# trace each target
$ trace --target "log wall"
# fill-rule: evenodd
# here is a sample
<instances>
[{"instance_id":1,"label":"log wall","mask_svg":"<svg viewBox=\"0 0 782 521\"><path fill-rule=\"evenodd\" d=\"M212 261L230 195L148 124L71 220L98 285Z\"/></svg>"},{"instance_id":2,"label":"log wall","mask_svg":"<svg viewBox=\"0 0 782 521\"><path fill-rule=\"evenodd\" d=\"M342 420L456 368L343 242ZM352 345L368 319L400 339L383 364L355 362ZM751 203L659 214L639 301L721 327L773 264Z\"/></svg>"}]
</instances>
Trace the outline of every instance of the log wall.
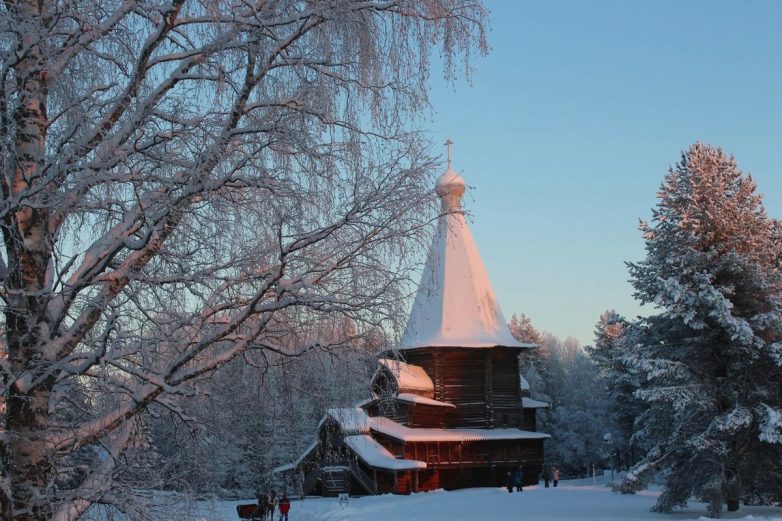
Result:
<instances>
[{"instance_id":1,"label":"log wall","mask_svg":"<svg viewBox=\"0 0 782 521\"><path fill-rule=\"evenodd\" d=\"M512 349L495 348L490 350L492 367L492 407L494 427L517 427L521 426L520 409L521 398L518 355L518 350Z\"/></svg>"},{"instance_id":2,"label":"log wall","mask_svg":"<svg viewBox=\"0 0 782 521\"><path fill-rule=\"evenodd\" d=\"M382 415L414 428L520 428L535 432L535 409L522 410L519 374L519 349L498 347L487 349L437 347L404 351L405 361L423 368L434 382L434 399L453 404L456 408L450 408L394 401L393 410L388 410L389 389L387 383L378 380L376 384L383 395L377 403L366 406L370 415ZM379 433L373 433L374 438L397 457L427 462L428 468L417 472L392 472L376 470L379 492L407 493L413 490L454 489L468 487L505 485L507 473L523 466L525 485L536 483L543 463L543 440L489 440L466 442L403 442Z\"/></svg>"},{"instance_id":3,"label":"log wall","mask_svg":"<svg viewBox=\"0 0 782 521\"><path fill-rule=\"evenodd\" d=\"M424 368L433 380L435 388L435 399L453 404L457 407L447 417L447 427L493 428L498 427L520 427L522 423L520 403L518 349L508 348L477 349L472 348L438 348L410 350L404 353L407 362Z\"/></svg>"},{"instance_id":4,"label":"log wall","mask_svg":"<svg viewBox=\"0 0 782 521\"><path fill-rule=\"evenodd\" d=\"M454 408L416 404L412 404L408 406L407 425L413 428L445 428L447 424L447 418L454 412Z\"/></svg>"}]
</instances>

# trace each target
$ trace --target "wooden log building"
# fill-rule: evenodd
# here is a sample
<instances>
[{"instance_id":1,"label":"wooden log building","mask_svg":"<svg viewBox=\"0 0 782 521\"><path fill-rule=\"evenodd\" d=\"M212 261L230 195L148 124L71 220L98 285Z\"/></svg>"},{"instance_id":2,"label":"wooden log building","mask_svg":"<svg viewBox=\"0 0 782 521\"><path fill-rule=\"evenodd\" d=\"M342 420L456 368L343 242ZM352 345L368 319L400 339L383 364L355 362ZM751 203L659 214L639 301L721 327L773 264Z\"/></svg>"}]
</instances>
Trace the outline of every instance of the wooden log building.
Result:
<instances>
[{"instance_id":1,"label":"wooden log building","mask_svg":"<svg viewBox=\"0 0 782 521\"><path fill-rule=\"evenodd\" d=\"M381 353L371 384L372 397L353 408L329 410L319 426L318 439L298 460L274 470L285 480L288 488L303 494L335 495L346 491L352 494L406 493L425 490L505 485L507 473L522 467L525 484L536 483L544 461L543 441L550 436L536 431L536 410L549 405L531 399L520 374L520 356L538 346L516 342L508 329L461 208L466 183L451 167L449 156L448 170L437 181L435 189L444 206L403 338L397 348Z\"/></svg>"}]
</instances>

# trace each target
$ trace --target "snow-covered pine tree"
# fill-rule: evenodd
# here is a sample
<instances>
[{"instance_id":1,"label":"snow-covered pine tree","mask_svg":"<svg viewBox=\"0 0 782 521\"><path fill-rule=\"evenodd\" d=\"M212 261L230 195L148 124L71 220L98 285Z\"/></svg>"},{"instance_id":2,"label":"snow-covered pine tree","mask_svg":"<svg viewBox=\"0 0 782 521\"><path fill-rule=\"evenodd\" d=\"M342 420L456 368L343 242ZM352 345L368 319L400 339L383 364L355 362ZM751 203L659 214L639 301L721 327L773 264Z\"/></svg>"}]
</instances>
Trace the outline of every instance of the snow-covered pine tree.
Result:
<instances>
[{"instance_id":1,"label":"snow-covered pine tree","mask_svg":"<svg viewBox=\"0 0 782 521\"><path fill-rule=\"evenodd\" d=\"M613 310L606 310L600 317L595 329L595 345L585 346L585 350L600 370L601 380L605 385L611 403L612 415L612 448L616 459L612 464L623 468L634 464L635 449L630 442L633 432L634 421L642 409L642 402L633 395L638 388L637 378L625 370L623 360L628 351L623 334L628 324L626 319Z\"/></svg>"},{"instance_id":2,"label":"snow-covered pine tree","mask_svg":"<svg viewBox=\"0 0 782 521\"><path fill-rule=\"evenodd\" d=\"M514 313L508 325L512 335L520 342L536 344L538 347L532 350L527 350L521 355L520 362L520 369L525 378L531 372L543 378L546 376L548 361L548 348L545 342L543 334L535 328L531 320L526 314L522 313L518 315Z\"/></svg>"},{"instance_id":3,"label":"snow-covered pine tree","mask_svg":"<svg viewBox=\"0 0 782 521\"><path fill-rule=\"evenodd\" d=\"M651 445L644 459L629 472L622 490L633 491L643 487L653 474L663 472L667 482L655 508L663 513L684 505L693 496L709 501L708 516L718 517L726 500L730 509L738 508L738 497L751 494L780 499L782 492L782 325L780 262L782 258L782 226L766 214L752 177L742 175L733 157L709 145L698 143L689 148L663 181L651 224L641 223L647 255L642 262L628 264L637 300L659 306L662 311L628 327L625 336L633 345L626 359L628 369L638 376L641 388L637 393L649 406L637 420L636 437Z\"/></svg>"},{"instance_id":4,"label":"snow-covered pine tree","mask_svg":"<svg viewBox=\"0 0 782 521\"><path fill-rule=\"evenodd\" d=\"M531 397L551 404L551 409L539 409L537 418L539 430L553 434L546 447L546 458L548 462L558 465L563 474L569 476L583 476L590 472L593 465L598 469L604 468L611 463L610 457L613 447L605 442L605 434L613 434L611 403L597 367L587 356L577 340L570 338L563 340L548 332L540 333L527 316L513 314L509 324L511 332L519 341L538 344L539 348L522 353L522 375L529 381Z\"/></svg>"},{"instance_id":5,"label":"snow-covered pine tree","mask_svg":"<svg viewBox=\"0 0 782 521\"><path fill-rule=\"evenodd\" d=\"M509 328L514 338L521 342L537 344L542 346L543 340L543 335L535 328L530 319L526 314L522 313L518 315L514 312L509 323Z\"/></svg>"},{"instance_id":6,"label":"snow-covered pine tree","mask_svg":"<svg viewBox=\"0 0 782 521\"><path fill-rule=\"evenodd\" d=\"M508 325L512 335L520 342L535 344L539 347L529 350L524 350L519 356L521 376L530 387L530 397L551 404L552 399L548 392L550 370L549 341L553 340L560 341L554 336L549 334L545 335L536 329L530 318L523 313L518 315L514 312ZM537 411L537 427L545 431L548 427L551 418L549 409L542 408Z\"/></svg>"},{"instance_id":7,"label":"snow-covered pine tree","mask_svg":"<svg viewBox=\"0 0 782 521\"><path fill-rule=\"evenodd\" d=\"M287 310L304 308L313 315L337 313L376 324L387 324L400 313L417 252L407 244L433 213L430 175L435 164L416 118L427 106L427 80L434 47L440 47L447 77L469 67L470 54L486 52L483 5L471 0L408 0L243 2L231 0L9 0L0 4L0 183L3 247L0 256L0 285L8 354L0 362L5 413L0 420L0 516L8 521L75 520L98 501L122 507L119 463L131 443L134 418L183 394L190 383L251 351L297 355L313 346L299 344L287 352L277 343L279 316ZM72 382L88 382L93 407L68 417ZM75 454L98 448L106 457L79 460L83 472L67 472Z\"/></svg>"},{"instance_id":8,"label":"snow-covered pine tree","mask_svg":"<svg viewBox=\"0 0 782 521\"><path fill-rule=\"evenodd\" d=\"M579 345L570 338L557 344L552 353L553 378L548 385L553 398L546 429L553 436L547 446L547 460L557 464L564 475L584 477L591 474L592 470L600 471L611 466L612 462L613 443L609 442L615 431L611 406L612 402L598 368Z\"/></svg>"},{"instance_id":9,"label":"snow-covered pine tree","mask_svg":"<svg viewBox=\"0 0 782 521\"><path fill-rule=\"evenodd\" d=\"M585 346L585 349L589 354L592 359L605 374L609 374L614 373L618 362L617 352L619 352L619 340L626 325L626 320L614 310L612 309L606 311L600 315L599 320L595 327L595 343L591 346Z\"/></svg>"}]
</instances>

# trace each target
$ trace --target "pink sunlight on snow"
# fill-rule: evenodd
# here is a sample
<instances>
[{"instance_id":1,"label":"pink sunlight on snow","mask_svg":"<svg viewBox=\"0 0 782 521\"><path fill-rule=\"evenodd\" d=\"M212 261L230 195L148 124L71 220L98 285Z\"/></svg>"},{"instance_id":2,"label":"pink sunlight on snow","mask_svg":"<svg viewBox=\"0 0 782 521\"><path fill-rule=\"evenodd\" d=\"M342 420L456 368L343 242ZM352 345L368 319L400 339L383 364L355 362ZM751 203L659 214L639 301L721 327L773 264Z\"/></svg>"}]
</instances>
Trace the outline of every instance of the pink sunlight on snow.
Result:
<instances>
[{"instance_id":1,"label":"pink sunlight on snow","mask_svg":"<svg viewBox=\"0 0 782 521\"><path fill-rule=\"evenodd\" d=\"M705 503L691 502L688 509L670 514L658 514L650 511L660 492L655 490L643 491L635 495L624 495L612 492L606 485L607 478L598 478L596 485L591 479L563 481L558 488L545 488L541 485L528 487L521 493L509 493L503 488L470 489L446 492L441 490L404 496L387 495L370 497L350 498L347 504L341 504L337 498L310 498L300 501L293 501L290 513L290 521L516 521L520 520L541 521L567 521L584 520L607 521L664 521L705 520ZM723 513L723 519L740 519L758 521L782 521L782 507L743 507L739 512ZM192 521L225 521L237 519L235 507L241 502L224 502L212 504L201 503L202 515L192 517Z\"/></svg>"},{"instance_id":2,"label":"pink sunlight on snow","mask_svg":"<svg viewBox=\"0 0 782 521\"><path fill-rule=\"evenodd\" d=\"M408 321L406 330L400 342L400 349L438 346L491 347L499 345L510 347L526 347L512 336L499 306L488 275L462 209L461 202L466 190L465 181L451 167L449 162L448 170L437 179L435 190L442 202L443 215L438 219L437 228L425 265Z\"/></svg>"}]
</instances>

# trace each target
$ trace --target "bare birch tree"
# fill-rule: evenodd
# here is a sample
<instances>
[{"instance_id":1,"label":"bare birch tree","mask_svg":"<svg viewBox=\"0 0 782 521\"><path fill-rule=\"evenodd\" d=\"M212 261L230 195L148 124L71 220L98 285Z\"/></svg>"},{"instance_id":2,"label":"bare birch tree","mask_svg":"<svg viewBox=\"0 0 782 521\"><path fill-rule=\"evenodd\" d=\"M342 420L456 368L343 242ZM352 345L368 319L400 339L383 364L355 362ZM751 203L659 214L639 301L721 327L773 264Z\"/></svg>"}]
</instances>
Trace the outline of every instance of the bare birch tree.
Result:
<instances>
[{"instance_id":1,"label":"bare birch tree","mask_svg":"<svg viewBox=\"0 0 782 521\"><path fill-rule=\"evenodd\" d=\"M0 503L4 520L78 519L94 503L117 505L133 517L141 516L114 479L142 416L151 404L176 411L174 396L190 393L189 383L248 351L279 350L291 355L307 347L280 340L294 315L340 313L379 325L399 307L398 289L409 266L407 237L418 230L426 213L430 159L425 142L409 122L427 108L426 85L431 51L439 47L447 76L467 67L472 52L484 52L484 9L477 0L35 0L6 0L0 10L0 136L2 176L0 292L4 303L6 355L2 361L3 419L0 440Z\"/></svg>"}]
</instances>

